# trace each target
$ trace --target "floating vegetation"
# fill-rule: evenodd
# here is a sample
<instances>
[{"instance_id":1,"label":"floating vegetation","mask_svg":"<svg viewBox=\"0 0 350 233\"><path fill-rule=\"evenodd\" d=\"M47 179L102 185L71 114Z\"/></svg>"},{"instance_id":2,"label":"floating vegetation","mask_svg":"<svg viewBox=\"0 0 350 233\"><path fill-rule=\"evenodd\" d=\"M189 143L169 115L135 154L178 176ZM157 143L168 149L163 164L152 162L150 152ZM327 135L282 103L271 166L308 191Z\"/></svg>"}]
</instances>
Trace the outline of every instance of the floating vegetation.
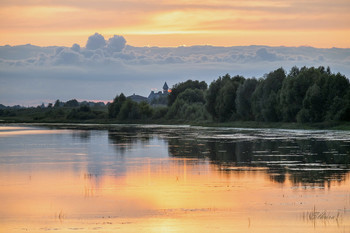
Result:
<instances>
[{"instance_id":1,"label":"floating vegetation","mask_svg":"<svg viewBox=\"0 0 350 233\"><path fill-rule=\"evenodd\" d=\"M315 205L313 211L309 211L303 212L302 217L303 221L305 221L309 223L316 224L316 222L328 223L332 221L333 221L339 224L343 219L343 213L339 211L332 211L320 210L322 211L316 210Z\"/></svg>"}]
</instances>

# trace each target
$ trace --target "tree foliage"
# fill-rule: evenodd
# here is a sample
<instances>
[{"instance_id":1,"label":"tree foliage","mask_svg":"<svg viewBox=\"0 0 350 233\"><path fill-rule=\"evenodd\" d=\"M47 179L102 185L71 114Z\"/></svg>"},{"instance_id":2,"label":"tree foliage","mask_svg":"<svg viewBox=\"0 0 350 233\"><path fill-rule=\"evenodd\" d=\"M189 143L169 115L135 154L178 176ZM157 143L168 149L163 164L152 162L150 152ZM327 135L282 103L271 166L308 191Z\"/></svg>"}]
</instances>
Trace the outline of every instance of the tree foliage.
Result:
<instances>
[{"instance_id":1,"label":"tree foliage","mask_svg":"<svg viewBox=\"0 0 350 233\"><path fill-rule=\"evenodd\" d=\"M197 80L194 81L190 80L186 80L188 81L176 84L175 84L171 90L171 92L168 96L168 106L171 106L175 101L178 95L185 91L187 89L191 89L206 90L208 86L207 85L204 81L200 82Z\"/></svg>"},{"instance_id":2,"label":"tree foliage","mask_svg":"<svg viewBox=\"0 0 350 233\"><path fill-rule=\"evenodd\" d=\"M266 77L259 82L252 96L252 110L255 117L255 120L260 121L268 121L275 122L280 120L280 116L279 99L278 95L285 77L286 77L285 72L282 68L280 68L274 71L273 71L266 75Z\"/></svg>"},{"instance_id":3,"label":"tree foliage","mask_svg":"<svg viewBox=\"0 0 350 233\"><path fill-rule=\"evenodd\" d=\"M109 117L124 121L135 119L179 119L189 121L204 121L212 119L216 121L250 120L270 122L284 121L289 122L300 122L345 121L350 121L350 86L349 81L344 75L331 73L330 68L319 67L301 68L293 67L287 75L283 68L279 68L267 74L263 78L257 79L253 78L247 79L241 76L231 76L227 74L213 81L208 88L205 82L194 81L190 80L174 85L172 92L168 97L168 107L155 109L145 103L137 103L126 99L123 94L117 96L109 106Z\"/></svg>"},{"instance_id":4,"label":"tree foliage","mask_svg":"<svg viewBox=\"0 0 350 233\"><path fill-rule=\"evenodd\" d=\"M281 68L275 70L269 73L259 80L253 79L245 79L239 76L231 78L228 74L213 81L210 85L205 96L207 110L213 119L221 121L238 120L250 120L272 122L284 121L287 122L311 122L334 121L349 121L350 107L349 81L344 75L331 73L330 68L325 69L323 66L317 68L311 67L312 68L303 67L300 69L294 66L288 74Z\"/></svg>"},{"instance_id":5,"label":"tree foliage","mask_svg":"<svg viewBox=\"0 0 350 233\"><path fill-rule=\"evenodd\" d=\"M116 118L118 115L124 102L126 101L126 98L124 94L122 92L121 94L116 96L113 101L108 107L108 113L110 118Z\"/></svg>"},{"instance_id":6,"label":"tree foliage","mask_svg":"<svg viewBox=\"0 0 350 233\"><path fill-rule=\"evenodd\" d=\"M214 119L221 121L231 120L235 118L236 114L236 105L235 107L236 92L238 88L244 81L244 77L240 76L236 76L232 77L228 74L224 75L226 76L220 77L211 83L208 90L206 98L206 105L207 111L211 114Z\"/></svg>"},{"instance_id":7,"label":"tree foliage","mask_svg":"<svg viewBox=\"0 0 350 233\"><path fill-rule=\"evenodd\" d=\"M153 114L153 110L147 102L143 102L139 103L135 102L130 99L127 99L123 93L122 92L119 96L117 95L114 99L112 103L108 106L108 112L109 118L116 119L123 121L127 120L144 119L151 118Z\"/></svg>"},{"instance_id":8,"label":"tree foliage","mask_svg":"<svg viewBox=\"0 0 350 233\"><path fill-rule=\"evenodd\" d=\"M74 99L67 101L64 105L64 107L74 107L72 108L76 107L79 107L79 102L75 99Z\"/></svg>"},{"instance_id":9,"label":"tree foliage","mask_svg":"<svg viewBox=\"0 0 350 233\"><path fill-rule=\"evenodd\" d=\"M254 116L252 110L252 96L255 90L258 83L258 81L254 78L250 79L246 79L243 84L238 87L237 92L236 99L235 101L237 113L239 119L244 120L254 120Z\"/></svg>"}]
</instances>

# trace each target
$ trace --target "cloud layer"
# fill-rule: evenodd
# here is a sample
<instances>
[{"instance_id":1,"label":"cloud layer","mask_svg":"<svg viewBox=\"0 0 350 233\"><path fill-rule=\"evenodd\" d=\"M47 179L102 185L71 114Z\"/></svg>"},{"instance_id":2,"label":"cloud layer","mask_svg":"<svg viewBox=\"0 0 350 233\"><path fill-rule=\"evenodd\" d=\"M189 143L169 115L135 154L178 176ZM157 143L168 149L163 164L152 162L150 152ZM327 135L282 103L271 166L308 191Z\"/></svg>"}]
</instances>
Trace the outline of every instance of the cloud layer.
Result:
<instances>
[{"instance_id":1,"label":"cloud layer","mask_svg":"<svg viewBox=\"0 0 350 233\"><path fill-rule=\"evenodd\" d=\"M320 49L309 47L277 47L259 46L227 47L199 46L163 48L159 47L135 47L127 45L124 36L115 35L107 40L101 35L96 33L88 38L85 48L75 43L70 47L40 47L31 45L11 46L0 46L0 104L19 104L28 105L52 101L56 99L67 100L74 98L85 99L111 100L116 94L123 92L128 95L135 93L147 96L152 88L161 88L165 81L171 85L189 79L205 80L208 84L219 76L229 73L233 75L239 74L248 77L261 77L266 73L280 67L284 68L288 71L293 66L330 66L333 72L340 72L350 78L350 49Z\"/></svg>"}]
</instances>

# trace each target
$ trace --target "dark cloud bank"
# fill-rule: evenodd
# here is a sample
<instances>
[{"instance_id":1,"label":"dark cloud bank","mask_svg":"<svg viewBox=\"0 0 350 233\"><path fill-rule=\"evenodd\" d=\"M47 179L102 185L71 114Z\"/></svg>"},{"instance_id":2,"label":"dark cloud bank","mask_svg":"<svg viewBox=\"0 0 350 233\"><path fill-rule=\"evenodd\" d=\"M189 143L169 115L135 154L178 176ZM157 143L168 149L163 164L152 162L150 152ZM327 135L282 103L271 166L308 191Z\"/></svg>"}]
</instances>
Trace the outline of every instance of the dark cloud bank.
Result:
<instances>
[{"instance_id":1,"label":"dark cloud bank","mask_svg":"<svg viewBox=\"0 0 350 233\"><path fill-rule=\"evenodd\" d=\"M116 35L107 40L101 35L96 33L88 38L85 48L75 43L72 47L40 47L31 45L11 46L0 46L0 103L11 105L16 104L29 105L44 102L51 102L56 99L67 100L72 98L94 100L110 100L117 94L123 92L128 95L135 93L147 96L152 88L161 88L165 80L171 85L189 79L205 80L208 84L213 80L227 73L234 75L238 74L247 77L261 77L266 73L282 66L287 72L293 66L330 66L333 72L339 72L350 78L350 49L341 49L337 48L323 49L308 47L284 47L250 46L219 47L209 46L199 46L166 48L156 47L135 47L127 45L123 36Z\"/></svg>"}]
</instances>

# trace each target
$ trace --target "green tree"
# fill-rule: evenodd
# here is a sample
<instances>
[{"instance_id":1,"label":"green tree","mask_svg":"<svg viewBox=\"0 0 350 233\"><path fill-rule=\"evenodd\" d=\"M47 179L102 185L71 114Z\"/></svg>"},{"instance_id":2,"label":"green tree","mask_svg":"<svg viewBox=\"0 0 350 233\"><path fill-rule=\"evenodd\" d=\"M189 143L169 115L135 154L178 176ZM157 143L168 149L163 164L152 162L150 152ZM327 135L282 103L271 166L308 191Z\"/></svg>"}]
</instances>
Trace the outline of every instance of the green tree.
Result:
<instances>
[{"instance_id":1,"label":"green tree","mask_svg":"<svg viewBox=\"0 0 350 233\"><path fill-rule=\"evenodd\" d=\"M349 88L345 96L344 97L344 106L339 114L340 114L340 115L339 119L343 121L350 121L350 90Z\"/></svg>"},{"instance_id":2,"label":"green tree","mask_svg":"<svg viewBox=\"0 0 350 233\"><path fill-rule=\"evenodd\" d=\"M91 108L87 105L82 105L81 107L80 105L79 111L84 112L91 112Z\"/></svg>"},{"instance_id":3,"label":"green tree","mask_svg":"<svg viewBox=\"0 0 350 233\"><path fill-rule=\"evenodd\" d=\"M275 122L281 119L280 113L280 109L278 104L279 102L279 94L284 80L286 76L285 72L282 67L266 75L264 79L260 80L252 96L252 110L255 117L255 120L260 121L268 121Z\"/></svg>"},{"instance_id":4,"label":"green tree","mask_svg":"<svg viewBox=\"0 0 350 233\"><path fill-rule=\"evenodd\" d=\"M228 73L224 76L219 78L211 83L208 90L206 98L207 102L206 107L208 111L212 116L215 120L224 121L229 120L234 118L236 113L236 108L235 104L236 94L238 87L244 82L245 78L241 76L237 76L231 77Z\"/></svg>"},{"instance_id":5,"label":"green tree","mask_svg":"<svg viewBox=\"0 0 350 233\"><path fill-rule=\"evenodd\" d=\"M294 121L296 117L298 122L318 122L328 120L341 120L345 110L344 110L346 103L344 98L349 88L349 81L346 77L339 74L332 74L329 67L326 69L322 66L315 68L313 67L309 68L303 67L296 76L290 75L286 79L281 91L280 100L280 104L282 107L283 120L288 121Z\"/></svg>"},{"instance_id":6,"label":"green tree","mask_svg":"<svg viewBox=\"0 0 350 233\"><path fill-rule=\"evenodd\" d=\"M188 103L195 103L197 102L205 104L204 91L200 89L186 89L186 90L180 93L177 98L181 99Z\"/></svg>"},{"instance_id":7,"label":"green tree","mask_svg":"<svg viewBox=\"0 0 350 233\"><path fill-rule=\"evenodd\" d=\"M166 118L167 113L168 111L168 107L156 107L153 109L153 113L152 118L155 119L162 119Z\"/></svg>"},{"instance_id":8,"label":"green tree","mask_svg":"<svg viewBox=\"0 0 350 233\"><path fill-rule=\"evenodd\" d=\"M326 119L327 121L332 120L339 121L343 120L344 113L346 112L347 103L346 99L340 98L337 95L333 100L333 101L329 108L328 109L326 116Z\"/></svg>"},{"instance_id":9,"label":"green tree","mask_svg":"<svg viewBox=\"0 0 350 233\"><path fill-rule=\"evenodd\" d=\"M143 119L152 117L153 113L153 110L147 102L142 101L142 102L138 104L140 114Z\"/></svg>"},{"instance_id":10,"label":"green tree","mask_svg":"<svg viewBox=\"0 0 350 233\"><path fill-rule=\"evenodd\" d=\"M208 120L210 116L209 115L206 110L204 104L200 102L192 102L194 103L187 102L183 99L179 98L177 98L175 102L173 104L169 109L166 116L167 119L179 119L189 121L193 121Z\"/></svg>"},{"instance_id":11,"label":"green tree","mask_svg":"<svg viewBox=\"0 0 350 233\"><path fill-rule=\"evenodd\" d=\"M324 83L322 88L322 92L324 97L325 115L326 113L325 120L341 120L343 114L345 110L347 104L347 100L346 96L348 91L350 87L349 80L344 76L340 74L331 74L327 72Z\"/></svg>"},{"instance_id":12,"label":"green tree","mask_svg":"<svg viewBox=\"0 0 350 233\"><path fill-rule=\"evenodd\" d=\"M307 91L316 83L320 89L320 94L322 97L323 110L322 114L325 114L331 107L333 112L327 113L327 119L333 119L335 109L339 108L339 102L335 97L341 98L345 95L346 91L349 87L349 82L345 77L339 74L336 75L332 74L329 67L326 69L322 66L317 68L311 67L310 68L304 67L299 70L295 67L293 67L284 82L280 94L280 103L283 121L296 121L296 116L303 108L303 104ZM299 116L299 120L309 118L311 113L304 110L301 114L303 117ZM336 104L333 100L337 100Z\"/></svg>"},{"instance_id":13,"label":"green tree","mask_svg":"<svg viewBox=\"0 0 350 233\"><path fill-rule=\"evenodd\" d=\"M221 88L222 84L222 79L220 76L218 79L213 81L210 85L206 95L206 108L209 113L214 119L218 119L219 117L219 116L218 112L216 112L216 108L217 97Z\"/></svg>"},{"instance_id":14,"label":"green tree","mask_svg":"<svg viewBox=\"0 0 350 233\"><path fill-rule=\"evenodd\" d=\"M117 116L118 119L121 120L130 120L139 119L140 117L140 112L137 103L129 99L127 99L123 102L118 115Z\"/></svg>"},{"instance_id":15,"label":"green tree","mask_svg":"<svg viewBox=\"0 0 350 233\"><path fill-rule=\"evenodd\" d=\"M239 86L237 90L237 94L235 102L236 106L237 114L241 120L254 120L254 116L252 110L251 104L252 100L252 95L254 92L258 83L258 81L254 78L250 79L246 79L243 84Z\"/></svg>"},{"instance_id":16,"label":"green tree","mask_svg":"<svg viewBox=\"0 0 350 233\"><path fill-rule=\"evenodd\" d=\"M190 80L186 80L188 81L176 84L175 84L171 90L171 92L168 96L168 106L171 106L175 101L178 95L183 92L187 89L194 89L205 90L207 89L207 85L204 81L200 82L197 80L194 81Z\"/></svg>"},{"instance_id":17,"label":"green tree","mask_svg":"<svg viewBox=\"0 0 350 233\"><path fill-rule=\"evenodd\" d=\"M83 105L78 108L75 108L71 110L67 116L67 119L73 119L82 120L95 119L99 117L100 113L96 112L93 112L89 106L87 105Z\"/></svg>"},{"instance_id":18,"label":"green tree","mask_svg":"<svg viewBox=\"0 0 350 233\"><path fill-rule=\"evenodd\" d=\"M324 117L323 110L324 112L323 100L321 90L321 89L316 83L310 87L307 92L303 102L303 109L302 114L304 114L301 119L300 117L298 121L305 122L319 122L323 120L323 115Z\"/></svg>"},{"instance_id":19,"label":"green tree","mask_svg":"<svg viewBox=\"0 0 350 233\"><path fill-rule=\"evenodd\" d=\"M61 103L58 99L55 101L54 108L56 108L60 107L60 103Z\"/></svg>"},{"instance_id":20,"label":"green tree","mask_svg":"<svg viewBox=\"0 0 350 233\"><path fill-rule=\"evenodd\" d=\"M116 96L111 104L109 104L108 109L108 114L110 118L116 118L118 115L123 104L126 100L126 98L124 94L122 92L118 97L118 95Z\"/></svg>"},{"instance_id":21,"label":"green tree","mask_svg":"<svg viewBox=\"0 0 350 233\"><path fill-rule=\"evenodd\" d=\"M238 85L234 85L236 84L232 82L231 83L229 79L223 86L220 90L216 101L215 111L218 113L219 119L221 121L223 121L230 120L235 112L235 104L236 90L238 89Z\"/></svg>"},{"instance_id":22,"label":"green tree","mask_svg":"<svg viewBox=\"0 0 350 233\"><path fill-rule=\"evenodd\" d=\"M64 105L64 107L79 107L79 104L77 100L75 99L74 99L67 101Z\"/></svg>"},{"instance_id":23,"label":"green tree","mask_svg":"<svg viewBox=\"0 0 350 233\"><path fill-rule=\"evenodd\" d=\"M293 67L287 77L284 81L281 89L280 96L280 104L279 102L281 108L282 120L288 122L296 122L296 116L303 106L303 102L306 92L309 88L315 81L319 75L317 70L313 68L311 69L304 67L300 70L296 67Z\"/></svg>"}]
</instances>

